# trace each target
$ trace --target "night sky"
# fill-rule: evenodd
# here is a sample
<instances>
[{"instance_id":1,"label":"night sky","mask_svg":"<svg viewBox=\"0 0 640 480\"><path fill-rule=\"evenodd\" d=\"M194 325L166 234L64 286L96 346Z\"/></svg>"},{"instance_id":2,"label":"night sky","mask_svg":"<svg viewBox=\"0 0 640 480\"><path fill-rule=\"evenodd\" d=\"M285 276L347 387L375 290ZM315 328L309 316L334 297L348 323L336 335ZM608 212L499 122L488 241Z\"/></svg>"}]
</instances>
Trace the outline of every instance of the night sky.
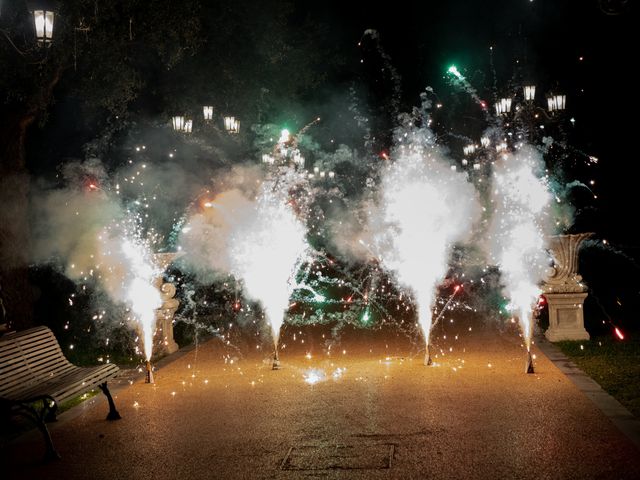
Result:
<instances>
[{"instance_id":1,"label":"night sky","mask_svg":"<svg viewBox=\"0 0 640 480\"><path fill-rule=\"evenodd\" d=\"M561 2L534 0L476 2L455 0L444 2L395 2L374 8L370 2L349 2L349 9L345 8L345 2L322 2L309 9L334 20L355 40L367 28L376 28L380 33L382 42L402 77L405 102L415 104L418 92L428 84L438 89L445 87L444 73L450 64L456 64L467 77L479 74L490 78L489 47L493 46L498 88L505 85L519 64L529 73L528 77L538 84L538 102L547 90L557 85L566 93L568 114L577 120L571 145L601 161L591 174L598 180L599 208L606 212L607 222L596 226L626 243L637 244L628 235L629 208L633 203L631 194L637 182L638 165L633 159L635 144L634 119L638 111L638 96L634 94L634 80L629 69L634 58L632 48L635 29L632 17L636 9L632 2L566 1ZM610 15L608 4L625 3L620 15Z\"/></svg>"},{"instance_id":2,"label":"night sky","mask_svg":"<svg viewBox=\"0 0 640 480\"><path fill-rule=\"evenodd\" d=\"M604 216L589 219L602 234L629 243L626 224L629 195L635 185L637 166L631 156L636 142L632 131L638 101L630 70L634 6L632 2L572 1L560 2L537 0L475 2L455 0L444 2L396 2L379 5L364 1L297 2L287 25L293 37L305 22L322 25L324 34L318 55L332 55L331 50L338 51L344 66L327 80L306 105L302 101L299 106L312 118L317 106L331 102L337 92L346 92L352 82L375 84L382 81L377 92L383 97L391 94L390 86L368 69L372 53L363 52L357 44L366 29L376 29L380 35L380 43L401 78L402 110L407 111L417 105L419 93L429 85L444 99L453 90L446 80L446 68L455 63L490 106L494 103L489 88L495 80L498 94L504 92L511 78L518 74L538 84L537 99L541 106L545 93L554 88L567 94L567 116L577 120L570 139L572 147L599 158L599 164L589 171L579 170L576 174L581 181L597 180L598 208L608 213ZM46 130L34 132L30 151L35 170L48 169L51 157L72 158L81 156L83 143L97 134L91 120L77 116L77 105L66 101L64 86L58 90ZM165 114L154 99L144 103L144 99L135 106L141 108L141 115ZM194 63L204 72L210 67L197 55ZM493 46L493 72L490 65L490 46ZM151 83L147 88L154 91L158 86ZM366 65L357 64L361 58L366 58ZM185 82L185 95L191 94ZM605 218L614 221L598 224ZM453 125L461 131L465 126Z\"/></svg>"},{"instance_id":3,"label":"night sky","mask_svg":"<svg viewBox=\"0 0 640 480\"><path fill-rule=\"evenodd\" d=\"M592 231L622 253L623 263L608 262L606 255L585 261L599 268L588 273L593 278L618 278L626 287L626 298L638 299L637 271L638 241L630 231L634 213L638 166L634 157L636 144L635 130L638 98L632 72L635 7L632 1L585 1L517 0L503 1L389 2L379 5L369 1L332 1L295 3L282 28L291 42L288 46L292 63L308 54L319 62L310 76L327 73L316 89L294 98L279 111L271 109L269 121L298 129L320 114L324 122L312 132L325 147L330 137L361 149L362 138L353 135L345 119L349 88L356 85L370 92L363 102L382 115L391 98L398 97L400 111L407 112L419 104L419 94L431 86L446 109L464 96L447 79L446 69L454 63L492 109L495 98L527 79L537 84L537 104L544 107L544 95L553 89L567 94L566 124L573 117L576 126L565 126L573 157L564 165L547 165L552 171L561 170L566 182L576 180L592 186L593 195L585 189L576 189L570 198L577 210L571 232ZM242 29L253 29L269 41L269 31L262 32L263 3L245 1L229 30L239 32L238 49L221 49L205 36L201 50L172 71L146 71L146 85L140 97L129 106L135 121L160 124L189 102L194 111L219 73L218 63L235 63L252 54L250 45L241 43ZM63 161L83 158L87 142L99 136L106 120L84 115L68 84L61 82L46 120L31 130L27 145L29 167L36 175L51 176ZM446 139L447 129L477 139L480 110L471 106L439 132ZM101 160L116 169L133 142L145 139L127 138L124 134L114 152ZM382 151L391 147L392 119L377 123L377 148ZM367 44L357 45L367 28L379 32L379 51ZM295 40L313 28L318 42L301 50ZM240 109L254 107L257 98L228 98L224 100ZM402 91L396 96L387 67L394 68ZM460 144L449 144L453 157L461 157ZM265 73L252 71L250 63L243 74L258 78ZM169 148L168 139L160 138L156 144ZM588 156L598 157L598 163L587 165ZM387 63L380 60L380 50L387 56ZM610 291L612 305L618 292ZM219 4L213 3L206 7L215 10ZM265 83L280 81L265 77Z\"/></svg>"}]
</instances>

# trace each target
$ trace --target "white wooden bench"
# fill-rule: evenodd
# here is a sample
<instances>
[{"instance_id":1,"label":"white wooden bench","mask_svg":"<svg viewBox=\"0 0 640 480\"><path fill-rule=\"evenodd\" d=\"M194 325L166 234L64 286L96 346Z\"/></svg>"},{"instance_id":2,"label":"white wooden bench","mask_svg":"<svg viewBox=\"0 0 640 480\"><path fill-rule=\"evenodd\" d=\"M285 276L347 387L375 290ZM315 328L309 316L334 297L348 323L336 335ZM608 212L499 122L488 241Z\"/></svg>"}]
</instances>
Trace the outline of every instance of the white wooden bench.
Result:
<instances>
[{"instance_id":1,"label":"white wooden bench","mask_svg":"<svg viewBox=\"0 0 640 480\"><path fill-rule=\"evenodd\" d=\"M0 339L0 405L3 411L21 415L34 422L43 435L46 446L45 461L60 457L55 450L45 422L55 420L55 414L59 403L88 391L98 386L107 397L109 405L108 420L120 419L106 382L117 375L119 368L113 364L84 368L75 366L66 359L55 336L48 327L42 326L27 330L3 335Z\"/></svg>"}]
</instances>

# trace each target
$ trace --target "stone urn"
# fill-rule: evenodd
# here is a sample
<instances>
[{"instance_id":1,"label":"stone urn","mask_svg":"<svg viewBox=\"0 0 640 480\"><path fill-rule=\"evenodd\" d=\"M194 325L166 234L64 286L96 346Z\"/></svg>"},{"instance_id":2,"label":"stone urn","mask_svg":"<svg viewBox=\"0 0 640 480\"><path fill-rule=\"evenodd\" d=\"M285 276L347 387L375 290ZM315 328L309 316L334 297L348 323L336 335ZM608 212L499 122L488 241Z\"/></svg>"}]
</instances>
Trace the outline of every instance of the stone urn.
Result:
<instances>
[{"instance_id":1,"label":"stone urn","mask_svg":"<svg viewBox=\"0 0 640 480\"><path fill-rule=\"evenodd\" d=\"M586 340L590 338L584 327L583 305L587 295L587 288L577 270L578 266L578 252L583 241L591 237L593 233L581 233L569 235L559 235L551 237L549 250L553 259L553 264L543 285L543 292L547 300L549 312L549 327L545 333L546 338L552 342L564 340Z\"/></svg>"},{"instance_id":2,"label":"stone urn","mask_svg":"<svg viewBox=\"0 0 640 480\"><path fill-rule=\"evenodd\" d=\"M159 289L161 294L162 304L160 308L156 310L156 328L159 335L160 341L156 346L159 351L168 354L177 351L179 347L174 339L173 332L173 321L174 315L180 304L178 300L174 298L176 291L175 285L171 283L164 283L162 274L154 279L154 286ZM183 252L167 252L165 253L155 253L152 257L154 263L163 274L166 269L174 260L183 255Z\"/></svg>"}]
</instances>

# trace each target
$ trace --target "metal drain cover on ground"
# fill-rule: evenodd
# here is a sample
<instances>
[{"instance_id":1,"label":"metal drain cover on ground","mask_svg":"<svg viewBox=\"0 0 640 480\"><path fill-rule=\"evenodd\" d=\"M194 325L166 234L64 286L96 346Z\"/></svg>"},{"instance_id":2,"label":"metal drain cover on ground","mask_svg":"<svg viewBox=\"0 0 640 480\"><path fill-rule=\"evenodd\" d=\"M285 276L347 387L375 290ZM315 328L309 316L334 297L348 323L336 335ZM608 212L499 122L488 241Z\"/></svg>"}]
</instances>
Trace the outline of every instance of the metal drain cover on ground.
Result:
<instances>
[{"instance_id":1,"label":"metal drain cover on ground","mask_svg":"<svg viewBox=\"0 0 640 480\"><path fill-rule=\"evenodd\" d=\"M303 470L360 469L390 469L394 450L394 444L376 444L372 445L345 445L323 446L298 446L290 448L281 465L281 470Z\"/></svg>"}]
</instances>

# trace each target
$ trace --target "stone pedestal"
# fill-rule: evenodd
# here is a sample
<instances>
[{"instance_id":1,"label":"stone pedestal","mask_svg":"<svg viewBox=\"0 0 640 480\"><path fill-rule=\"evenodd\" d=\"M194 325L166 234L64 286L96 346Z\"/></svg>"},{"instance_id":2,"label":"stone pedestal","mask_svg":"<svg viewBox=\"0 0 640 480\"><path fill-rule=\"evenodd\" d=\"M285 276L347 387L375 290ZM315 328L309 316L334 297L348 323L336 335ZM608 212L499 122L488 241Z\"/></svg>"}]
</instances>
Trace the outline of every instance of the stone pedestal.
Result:
<instances>
[{"instance_id":1,"label":"stone pedestal","mask_svg":"<svg viewBox=\"0 0 640 480\"><path fill-rule=\"evenodd\" d=\"M584 327L583 304L588 293L547 293L545 296L547 300L549 315L549 327L545 333L545 337L552 342L567 340L588 340L590 337Z\"/></svg>"},{"instance_id":2,"label":"stone pedestal","mask_svg":"<svg viewBox=\"0 0 640 480\"><path fill-rule=\"evenodd\" d=\"M173 334L173 321L174 315L181 303L174 297L176 290L175 286L171 283L163 283L163 276L160 276L155 279L154 284L160 291L163 303L161 307L156 310L156 326L158 342L156 345L156 350L165 354L173 353L179 349L179 345L175 342ZM182 254L180 253L159 253L154 255L154 261L163 272L172 261Z\"/></svg>"},{"instance_id":3,"label":"stone pedestal","mask_svg":"<svg viewBox=\"0 0 640 480\"><path fill-rule=\"evenodd\" d=\"M578 261L578 251L581 243L592 235L590 232L572 235L559 235L551 238L550 249L554 262L543 288L544 294L547 300L549 315L549 327L545 333L545 337L552 342L564 340L588 340L590 337L584 326L583 304L587 294L587 288L577 271Z\"/></svg>"},{"instance_id":4,"label":"stone pedestal","mask_svg":"<svg viewBox=\"0 0 640 480\"><path fill-rule=\"evenodd\" d=\"M171 283L163 283L159 287L163 303L161 307L156 310L156 327L158 336L160 339L160 343L159 347L161 351L167 354L173 353L179 349L179 345L175 342L173 334L173 321L174 315L178 308L180 303L177 299L173 298L175 294L176 290L175 286ZM162 278L160 278L160 283L162 282Z\"/></svg>"}]
</instances>

